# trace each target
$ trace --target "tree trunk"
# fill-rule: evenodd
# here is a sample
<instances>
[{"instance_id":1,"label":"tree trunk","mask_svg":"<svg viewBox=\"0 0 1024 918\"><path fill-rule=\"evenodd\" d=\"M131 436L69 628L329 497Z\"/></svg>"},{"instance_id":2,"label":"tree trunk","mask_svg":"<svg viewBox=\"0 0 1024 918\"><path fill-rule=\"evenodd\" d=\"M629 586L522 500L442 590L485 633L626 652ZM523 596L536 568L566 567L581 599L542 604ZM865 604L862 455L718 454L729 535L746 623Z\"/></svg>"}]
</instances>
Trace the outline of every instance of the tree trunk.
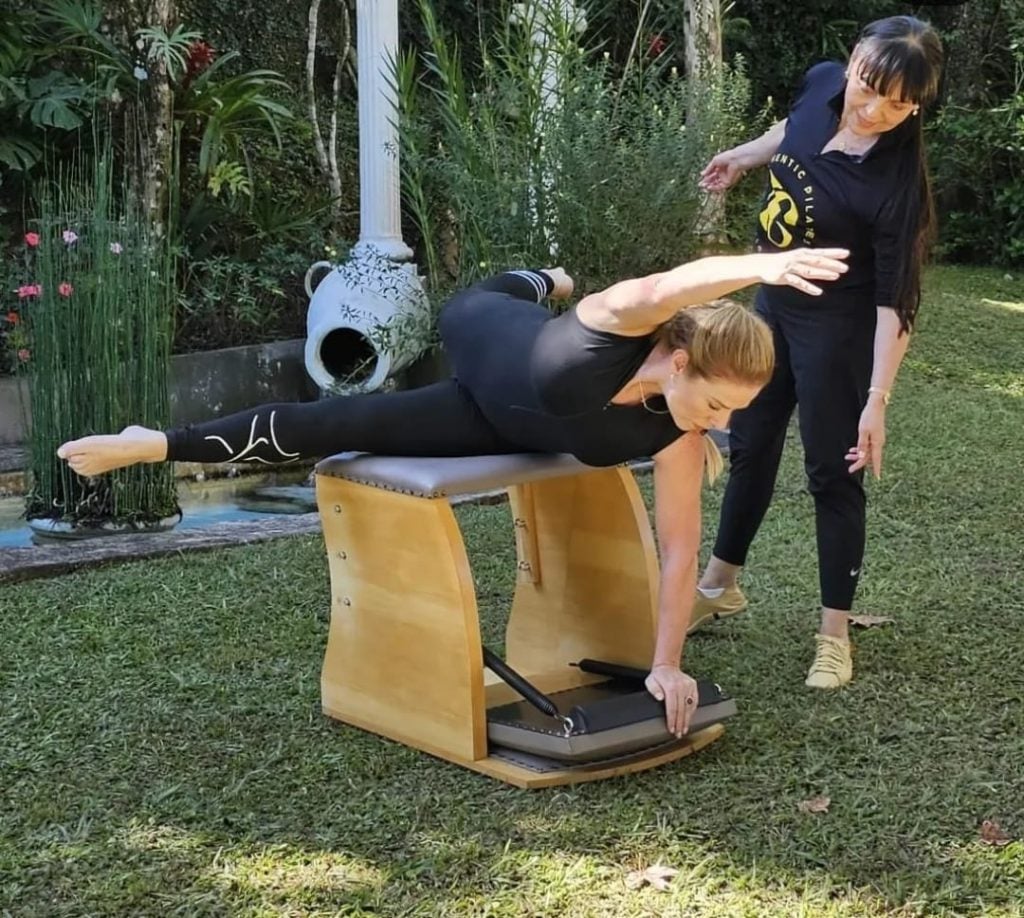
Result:
<instances>
[{"instance_id":1,"label":"tree trunk","mask_svg":"<svg viewBox=\"0 0 1024 918\"><path fill-rule=\"evenodd\" d=\"M721 73L723 60L722 48L720 0L684 0L684 24L685 62L687 79L699 81L703 78L715 78Z\"/></svg>"},{"instance_id":2,"label":"tree trunk","mask_svg":"<svg viewBox=\"0 0 1024 918\"><path fill-rule=\"evenodd\" d=\"M145 72L140 84L140 105L131 107L128 122L125 126L125 164L132 185L156 239L167 236L170 205L170 189L174 168L174 90L167 68L161 60L143 58L144 48L137 52L136 66ZM174 0L122 0L104 3L105 14L122 34L122 40L126 47L134 47L135 33L140 29L160 29L169 35L174 30L175 8Z\"/></svg>"},{"instance_id":3,"label":"tree trunk","mask_svg":"<svg viewBox=\"0 0 1024 918\"><path fill-rule=\"evenodd\" d=\"M148 75L146 81L146 110L142 119L140 145L142 204L155 237L160 238L166 234L170 199L170 185L173 169L174 125L173 89L167 68L161 60L147 60L144 65ZM168 34L173 30L174 0L148 0L144 7L144 18L141 27L159 28Z\"/></svg>"},{"instance_id":4,"label":"tree trunk","mask_svg":"<svg viewBox=\"0 0 1024 918\"><path fill-rule=\"evenodd\" d=\"M351 23L347 0L339 0L340 19L335 40L337 57L332 85L332 101L327 142L325 144L317 105L315 71L321 0L312 0L309 8L306 63L306 84L308 115L313 131L314 147L319 167L328 184L331 203L331 216L333 229L338 233L341 223L342 192L340 173L337 158L337 121L343 72L352 50L351 39Z\"/></svg>"},{"instance_id":5,"label":"tree trunk","mask_svg":"<svg viewBox=\"0 0 1024 918\"><path fill-rule=\"evenodd\" d=\"M697 88L703 94L712 89L722 78L723 62L720 0L684 0L684 43L686 77L691 93ZM701 251L715 250L723 235L725 219L724 195L705 195L704 204L695 226L695 233L701 240Z\"/></svg>"},{"instance_id":6,"label":"tree trunk","mask_svg":"<svg viewBox=\"0 0 1024 918\"><path fill-rule=\"evenodd\" d=\"M173 124L173 90L167 70L160 62L146 59L144 50L135 45L137 31L147 27L160 28L170 34L175 14L175 0L108 0L103 5L104 18L114 40L122 47L133 51L137 68L136 79L140 76L138 101L129 100L123 111L123 123L115 133L121 137L120 153L131 190L143 207L152 231L158 238L166 234L167 230L174 147Z\"/></svg>"}]
</instances>

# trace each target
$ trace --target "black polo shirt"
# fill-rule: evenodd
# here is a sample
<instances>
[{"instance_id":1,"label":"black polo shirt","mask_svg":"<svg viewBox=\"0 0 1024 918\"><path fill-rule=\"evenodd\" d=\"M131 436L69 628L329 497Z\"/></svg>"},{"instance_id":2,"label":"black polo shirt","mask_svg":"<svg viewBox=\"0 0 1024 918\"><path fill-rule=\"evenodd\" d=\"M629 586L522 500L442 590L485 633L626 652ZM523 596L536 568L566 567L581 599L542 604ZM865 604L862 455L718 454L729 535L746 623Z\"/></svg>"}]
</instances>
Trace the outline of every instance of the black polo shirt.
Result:
<instances>
[{"instance_id":1,"label":"black polo shirt","mask_svg":"<svg viewBox=\"0 0 1024 918\"><path fill-rule=\"evenodd\" d=\"M820 305L890 305L898 262L899 198L913 155L911 118L881 136L864 156L854 156L835 150L820 152L837 131L846 83L843 64L829 62L816 65L807 72L797 98L789 112L783 140L768 164L769 182L758 217L756 248L761 252L799 247L842 247L850 249L849 271L837 281L824 283L825 295L814 299ZM804 304L812 297L788 287L761 288L769 302Z\"/></svg>"}]
</instances>

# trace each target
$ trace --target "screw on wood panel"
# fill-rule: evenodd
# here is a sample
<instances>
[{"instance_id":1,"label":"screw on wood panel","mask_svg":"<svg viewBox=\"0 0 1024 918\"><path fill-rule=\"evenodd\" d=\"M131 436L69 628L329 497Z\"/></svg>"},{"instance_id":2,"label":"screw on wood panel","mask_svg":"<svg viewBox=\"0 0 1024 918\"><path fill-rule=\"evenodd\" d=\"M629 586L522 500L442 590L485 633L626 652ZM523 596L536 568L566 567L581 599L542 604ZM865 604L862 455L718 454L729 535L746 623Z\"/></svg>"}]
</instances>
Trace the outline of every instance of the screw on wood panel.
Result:
<instances>
[{"instance_id":1,"label":"screw on wood panel","mask_svg":"<svg viewBox=\"0 0 1024 918\"><path fill-rule=\"evenodd\" d=\"M351 606L351 599L348 597L344 597L342 600L343 605L347 606Z\"/></svg>"},{"instance_id":2,"label":"screw on wood panel","mask_svg":"<svg viewBox=\"0 0 1024 918\"><path fill-rule=\"evenodd\" d=\"M337 552L337 557L342 560L348 559L347 558L347 553L344 551L341 551Z\"/></svg>"},{"instance_id":3,"label":"screw on wood panel","mask_svg":"<svg viewBox=\"0 0 1024 918\"><path fill-rule=\"evenodd\" d=\"M532 569L530 563L527 561L519 561L517 567L519 570L528 571Z\"/></svg>"},{"instance_id":4,"label":"screw on wood panel","mask_svg":"<svg viewBox=\"0 0 1024 918\"><path fill-rule=\"evenodd\" d=\"M336 513L340 513L342 510L341 505L334 505L333 510Z\"/></svg>"},{"instance_id":5,"label":"screw on wood panel","mask_svg":"<svg viewBox=\"0 0 1024 918\"><path fill-rule=\"evenodd\" d=\"M522 518L514 518L513 523L515 528L527 528L527 521Z\"/></svg>"}]
</instances>

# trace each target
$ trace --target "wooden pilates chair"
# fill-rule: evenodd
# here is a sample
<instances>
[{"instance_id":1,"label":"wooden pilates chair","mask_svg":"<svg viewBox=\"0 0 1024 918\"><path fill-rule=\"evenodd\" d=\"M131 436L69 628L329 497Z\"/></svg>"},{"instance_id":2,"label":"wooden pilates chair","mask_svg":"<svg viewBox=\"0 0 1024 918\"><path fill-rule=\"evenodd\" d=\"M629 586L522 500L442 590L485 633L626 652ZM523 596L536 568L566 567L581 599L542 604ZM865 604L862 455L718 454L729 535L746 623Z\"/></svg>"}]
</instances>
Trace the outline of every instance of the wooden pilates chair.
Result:
<instances>
[{"instance_id":1,"label":"wooden pilates chair","mask_svg":"<svg viewBox=\"0 0 1024 918\"><path fill-rule=\"evenodd\" d=\"M724 729L717 723L645 752L579 767L537 762L496 748L488 740L488 711L516 701L521 697L484 665L474 584L466 549L448 498L503 488L508 490L517 556L516 584L506 634L505 662L542 692L553 695L601 680L571 664L587 657L645 669L653 655L659 565L647 512L631 471L626 467L592 468L567 455L518 454L459 458L413 458L343 454L322 460L316 468L316 488L331 576L331 621L321 681L323 710L328 716L415 747L455 763L521 787L537 787L599 779L646 769L684 757L717 739Z\"/></svg>"}]
</instances>

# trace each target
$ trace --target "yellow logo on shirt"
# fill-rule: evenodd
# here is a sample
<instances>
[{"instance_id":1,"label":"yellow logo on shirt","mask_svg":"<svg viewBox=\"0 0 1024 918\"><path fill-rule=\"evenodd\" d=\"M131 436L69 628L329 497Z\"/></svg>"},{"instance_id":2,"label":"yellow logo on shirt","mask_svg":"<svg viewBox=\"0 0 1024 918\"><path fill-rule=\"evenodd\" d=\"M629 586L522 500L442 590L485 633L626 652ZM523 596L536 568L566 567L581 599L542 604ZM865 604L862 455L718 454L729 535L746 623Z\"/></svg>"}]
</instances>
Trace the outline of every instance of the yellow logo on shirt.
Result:
<instances>
[{"instance_id":1,"label":"yellow logo on shirt","mask_svg":"<svg viewBox=\"0 0 1024 918\"><path fill-rule=\"evenodd\" d=\"M773 173L769 173L771 187L765 205L760 214L760 224L769 242L780 248L787 248L792 244L793 235L788 227L794 227L799 221L799 212L797 206L791 195L787 193Z\"/></svg>"},{"instance_id":2,"label":"yellow logo on shirt","mask_svg":"<svg viewBox=\"0 0 1024 918\"><path fill-rule=\"evenodd\" d=\"M772 156L769 166L770 188L759 216L759 222L766 240L777 248L788 248L793 244L795 234L800 233L799 245L812 246L816 235L815 216L815 190L804 167L793 156L777 153ZM776 174L785 169L800 185L793 190L801 199L799 203L785 188Z\"/></svg>"}]
</instances>

